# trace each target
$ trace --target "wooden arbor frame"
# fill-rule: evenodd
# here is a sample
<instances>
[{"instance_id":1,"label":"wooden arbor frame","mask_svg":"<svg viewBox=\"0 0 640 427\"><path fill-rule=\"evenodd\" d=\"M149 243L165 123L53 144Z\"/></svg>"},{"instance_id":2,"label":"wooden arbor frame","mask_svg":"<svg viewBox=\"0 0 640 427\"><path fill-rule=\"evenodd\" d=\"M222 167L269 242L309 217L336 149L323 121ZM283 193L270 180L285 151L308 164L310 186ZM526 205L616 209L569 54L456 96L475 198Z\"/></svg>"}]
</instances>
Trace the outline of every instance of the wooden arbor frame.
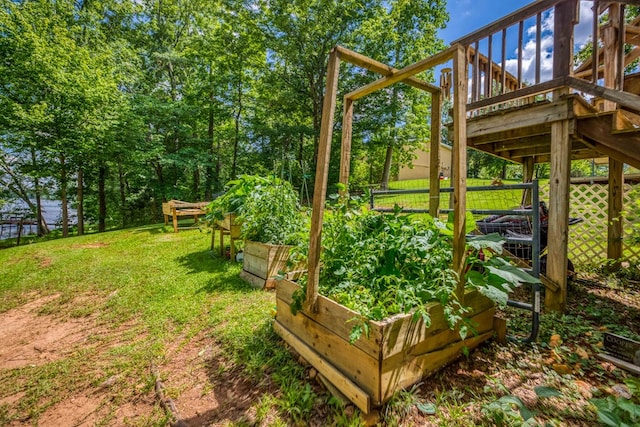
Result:
<instances>
[{"instance_id":1,"label":"wooden arbor frame","mask_svg":"<svg viewBox=\"0 0 640 427\"><path fill-rule=\"evenodd\" d=\"M350 169L353 109L354 101L397 82L402 82L431 93L432 97L431 132L431 153L437 153L440 140L442 94L439 88L415 78L416 74L453 60L453 162L452 167L455 172L453 181L454 237L453 267L458 273L462 273L465 244L466 176L466 105L467 83L466 50L462 45L458 44L437 54L399 70L347 49L337 46L330 53L327 72L325 98L324 98L314 192L308 264L308 280L305 307L311 312L317 312L317 306L321 244L321 238L331 150L332 133L336 103L340 61L345 61L383 75L383 77L344 96L343 124L341 150L340 181L347 189ZM431 215L437 215L439 202L438 155L432 155L430 160L431 164L430 189L431 195L429 209ZM464 284L462 280L458 285L456 292L461 301L464 296Z\"/></svg>"}]
</instances>

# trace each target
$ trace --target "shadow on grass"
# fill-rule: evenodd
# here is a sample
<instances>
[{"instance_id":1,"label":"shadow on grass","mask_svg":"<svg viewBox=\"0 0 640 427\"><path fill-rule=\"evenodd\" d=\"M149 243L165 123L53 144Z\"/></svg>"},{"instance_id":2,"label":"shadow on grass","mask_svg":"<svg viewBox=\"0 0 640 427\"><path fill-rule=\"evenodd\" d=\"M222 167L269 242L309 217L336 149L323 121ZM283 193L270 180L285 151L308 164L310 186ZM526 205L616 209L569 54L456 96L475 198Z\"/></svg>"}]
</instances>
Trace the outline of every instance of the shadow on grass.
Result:
<instances>
[{"instance_id":1,"label":"shadow on grass","mask_svg":"<svg viewBox=\"0 0 640 427\"><path fill-rule=\"evenodd\" d=\"M158 234L166 234L174 231L170 225L165 225L162 223L156 223L138 227L136 227L133 231L134 234L144 233L153 234L151 235Z\"/></svg>"},{"instance_id":2,"label":"shadow on grass","mask_svg":"<svg viewBox=\"0 0 640 427\"><path fill-rule=\"evenodd\" d=\"M207 273L211 274L211 279L203 286L196 291L197 293L204 292L211 293L223 291L236 291L244 293L255 291L251 286L243 281L239 276L241 264L237 263L232 263L225 259L215 256L211 250L203 250L196 252L190 253L186 255L177 257L176 261L187 270L187 274L192 274Z\"/></svg>"},{"instance_id":3,"label":"shadow on grass","mask_svg":"<svg viewBox=\"0 0 640 427\"><path fill-rule=\"evenodd\" d=\"M569 313L578 314L596 325L607 328L612 332L627 335L631 333L630 339L640 340L640 291L632 289L610 289L604 286L591 287L590 286L575 286L570 290L568 298L569 304Z\"/></svg>"}]
</instances>

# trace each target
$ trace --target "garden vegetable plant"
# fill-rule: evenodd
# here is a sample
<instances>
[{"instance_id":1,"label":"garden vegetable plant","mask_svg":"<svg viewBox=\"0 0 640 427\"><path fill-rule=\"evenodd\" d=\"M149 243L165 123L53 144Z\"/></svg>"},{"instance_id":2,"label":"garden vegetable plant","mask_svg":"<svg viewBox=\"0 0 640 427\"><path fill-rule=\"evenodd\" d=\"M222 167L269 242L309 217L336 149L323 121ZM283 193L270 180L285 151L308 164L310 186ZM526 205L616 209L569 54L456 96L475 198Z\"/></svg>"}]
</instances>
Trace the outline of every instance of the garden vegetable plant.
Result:
<instances>
[{"instance_id":1,"label":"garden vegetable plant","mask_svg":"<svg viewBox=\"0 0 640 427\"><path fill-rule=\"evenodd\" d=\"M467 335L469 328L463 321L466 310L454 293L459 277L452 267L452 252L451 233L445 224L427 215L406 215L397 207L391 215L368 210L360 205L356 199L336 196L334 209L327 210L323 228L323 233L319 293L359 313L361 317L355 320L351 339L356 340L363 332L367 333L367 320L382 320L395 314L413 312L416 319L422 317L426 327L431 324L425 305L435 301L443 305L446 319L451 328L459 328L462 338ZM498 255L503 242L497 234L469 239L466 260L465 282L468 289L476 289L500 305L506 304L509 292L521 283L536 283L538 279L520 270ZM297 295L292 306L294 312L300 308L304 297L302 289Z\"/></svg>"},{"instance_id":2,"label":"garden vegetable plant","mask_svg":"<svg viewBox=\"0 0 640 427\"><path fill-rule=\"evenodd\" d=\"M222 220L225 214L232 213L236 215L236 221L241 224L241 237L248 240L269 244L281 245L298 243L304 239L304 235L308 233L308 220L306 215L302 212L298 196L290 183L274 176L264 177L252 175L242 175L237 179L229 182L227 191L208 205L208 221Z\"/></svg>"}]
</instances>

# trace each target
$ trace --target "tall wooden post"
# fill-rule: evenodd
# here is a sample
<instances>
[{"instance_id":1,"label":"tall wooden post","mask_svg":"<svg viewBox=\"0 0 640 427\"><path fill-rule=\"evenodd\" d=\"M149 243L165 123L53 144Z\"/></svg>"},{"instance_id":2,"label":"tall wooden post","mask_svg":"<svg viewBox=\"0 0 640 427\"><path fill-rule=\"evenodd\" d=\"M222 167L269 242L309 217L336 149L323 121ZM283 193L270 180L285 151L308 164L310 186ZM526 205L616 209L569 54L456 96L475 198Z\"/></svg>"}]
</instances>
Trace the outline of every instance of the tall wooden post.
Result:
<instances>
[{"instance_id":1,"label":"tall wooden post","mask_svg":"<svg viewBox=\"0 0 640 427\"><path fill-rule=\"evenodd\" d=\"M558 285L558 290L554 292L547 288L545 294L545 308L554 311L563 311L567 300L568 223L569 215L569 210L571 147L571 141L569 133L569 120L561 120L551 123L551 153L549 189L548 261L546 275L550 280ZM571 75L573 56L573 26L576 14L577 0L563 2L556 5L554 15L554 39L553 78ZM558 100L569 91L567 87L554 92L554 99Z\"/></svg>"},{"instance_id":2,"label":"tall wooden post","mask_svg":"<svg viewBox=\"0 0 640 427\"><path fill-rule=\"evenodd\" d=\"M607 258L613 260L617 260L613 267L617 266L622 255L622 247L623 227L621 213L623 209L623 186L624 182L623 167L623 163L615 159L609 158L608 197L608 228L607 251Z\"/></svg>"},{"instance_id":3,"label":"tall wooden post","mask_svg":"<svg viewBox=\"0 0 640 427\"><path fill-rule=\"evenodd\" d=\"M439 208L440 186L439 172L440 168L440 151L441 129L441 118L442 98L441 93L432 93L431 96L432 103L431 108L431 130L430 151L429 155L430 161L429 192L429 213L433 218L437 217Z\"/></svg>"},{"instance_id":4,"label":"tall wooden post","mask_svg":"<svg viewBox=\"0 0 640 427\"><path fill-rule=\"evenodd\" d=\"M524 158L523 163L523 182L528 183L532 182L534 173L534 167L535 165L534 158L531 156ZM531 205L532 201L532 192L528 189L524 191L522 201L522 205L527 206Z\"/></svg>"},{"instance_id":5,"label":"tall wooden post","mask_svg":"<svg viewBox=\"0 0 640 427\"><path fill-rule=\"evenodd\" d=\"M453 231L453 268L460 275L456 293L459 299L463 304L464 292L464 267L466 219L466 185L467 165L466 116L467 90L467 68L465 47L458 45L453 60L453 86L454 90L453 101L453 155L452 164L455 172L453 199L454 218Z\"/></svg>"},{"instance_id":6,"label":"tall wooden post","mask_svg":"<svg viewBox=\"0 0 640 427\"><path fill-rule=\"evenodd\" d=\"M609 7L609 21L603 31L604 81L605 87L620 89L622 84L623 74L623 44L621 35L623 24L623 9L621 5L613 3ZM619 260L622 255L622 238L623 232L622 227L621 214L623 207L623 163L618 160L610 158L609 163L608 196L607 259ZM614 111L617 107L617 103L605 99L604 104L604 111Z\"/></svg>"},{"instance_id":7,"label":"tall wooden post","mask_svg":"<svg viewBox=\"0 0 640 427\"><path fill-rule=\"evenodd\" d=\"M343 111L342 134L341 147L341 158L339 182L345 186L345 191L348 192L348 184L350 172L351 151L352 141L353 106L353 101L349 98L345 97L343 102L344 106Z\"/></svg>"},{"instance_id":8,"label":"tall wooden post","mask_svg":"<svg viewBox=\"0 0 640 427\"><path fill-rule=\"evenodd\" d=\"M551 124L551 159L549 188L548 255L546 275L553 282L559 286L558 291L554 292L547 288L545 294L545 308L554 311L563 311L567 300L567 278L568 226L569 212L570 158L571 142L569 132L569 120L561 120Z\"/></svg>"},{"instance_id":9,"label":"tall wooden post","mask_svg":"<svg viewBox=\"0 0 640 427\"><path fill-rule=\"evenodd\" d=\"M334 48L330 53L327 71L326 84L323 106L318 153L318 161L316 170L312 211L308 265L308 278L305 305L310 312L317 312L317 304L319 277L319 265L321 249L321 235L325 201L326 197L332 134L337 92L339 69L340 62L337 50Z\"/></svg>"}]
</instances>

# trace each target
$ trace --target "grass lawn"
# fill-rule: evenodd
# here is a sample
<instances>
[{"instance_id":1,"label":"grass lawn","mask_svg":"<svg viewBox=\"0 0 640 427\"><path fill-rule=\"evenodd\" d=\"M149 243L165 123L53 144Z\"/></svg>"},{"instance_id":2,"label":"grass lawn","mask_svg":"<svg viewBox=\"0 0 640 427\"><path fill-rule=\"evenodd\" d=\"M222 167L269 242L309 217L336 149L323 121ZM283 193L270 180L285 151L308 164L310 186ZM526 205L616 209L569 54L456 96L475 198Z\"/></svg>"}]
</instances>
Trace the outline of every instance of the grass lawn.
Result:
<instances>
[{"instance_id":1,"label":"grass lawn","mask_svg":"<svg viewBox=\"0 0 640 427\"><path fill-rule=\"evenodd\" d=\"M43 242L0 250L0 425L14 426L49 425L107 425L162 426L171 421L155 395L156 378L162 381L166 397L172 399L182 418L191 425L267 426L316 425L356 426L365 423L358 410L332 397L320 384L315 371L293 356L272 330L274 292L253 289L239 279L240 265L217 258L209 249L211 235L194 229L174 234L171 226L153 225L145 227ZM409 390L399 393L380 413L383 425L467 426L472 425L521 425L528 409L540 423L556 426L596 424L597 414L588 399L618 394L630 374L596 358L605 329L640 340L640 291L636 275L629 273L628 278L593 276L594 286L579 284L572 290L570 307L565 315L544 315L539 343L532 345L489 343ZM525 314L508 310L510 332L525 334L529 326ZM558 394L539 396L540 386L552 387Z\"/></svg>"}]
</instances>

